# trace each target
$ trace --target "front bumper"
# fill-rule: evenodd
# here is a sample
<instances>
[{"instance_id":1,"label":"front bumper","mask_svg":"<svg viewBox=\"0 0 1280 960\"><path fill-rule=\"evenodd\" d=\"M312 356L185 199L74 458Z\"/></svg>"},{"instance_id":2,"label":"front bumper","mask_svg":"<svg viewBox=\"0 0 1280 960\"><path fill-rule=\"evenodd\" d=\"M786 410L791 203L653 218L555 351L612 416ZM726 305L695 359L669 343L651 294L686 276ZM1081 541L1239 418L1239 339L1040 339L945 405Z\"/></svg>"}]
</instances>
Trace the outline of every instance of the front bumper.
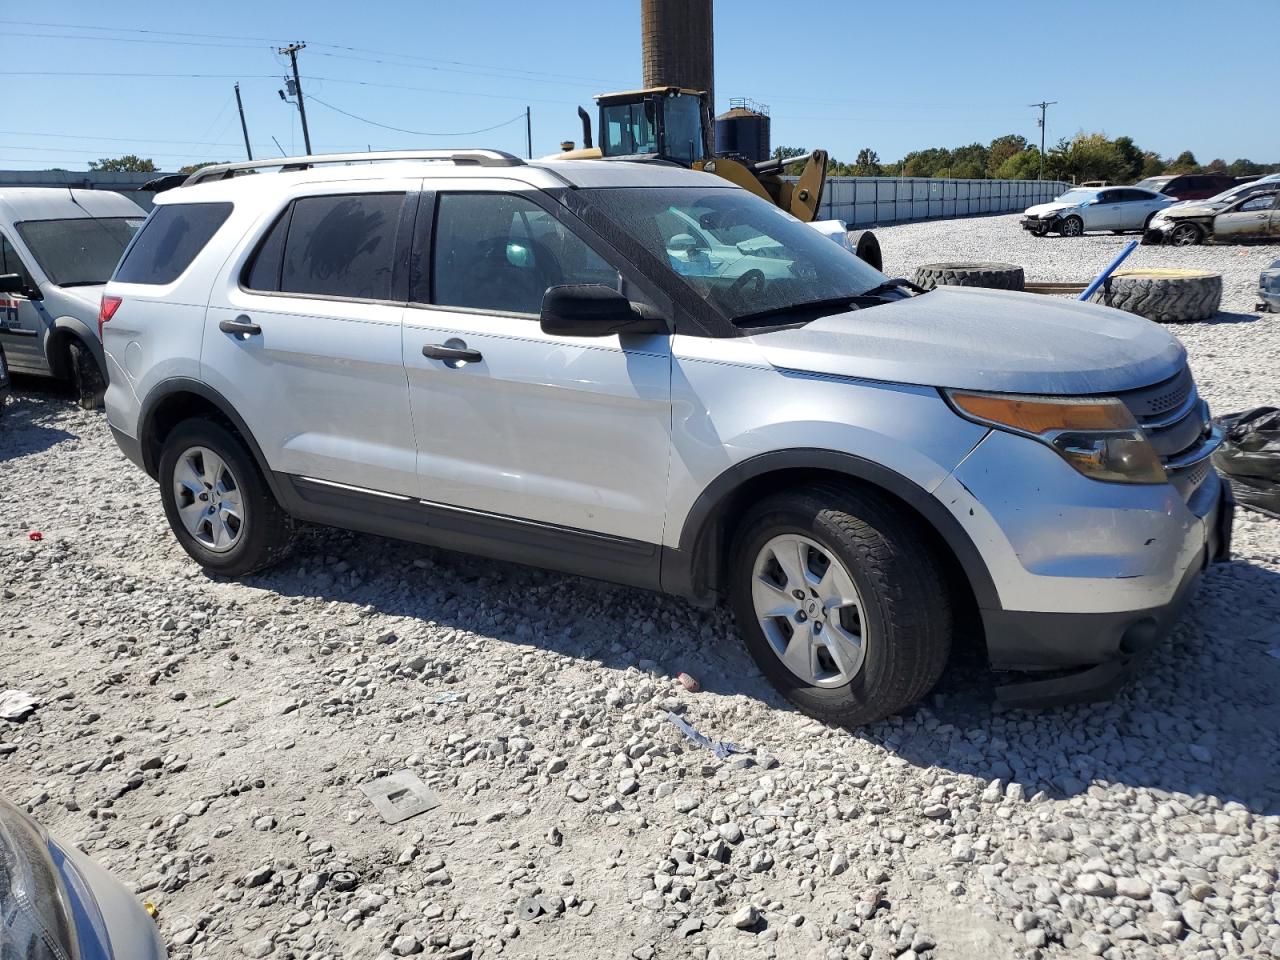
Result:
<instances>
[{"instance_id":1,"label":"front bumper","mask_svg":"<svg viewBox=\"0 0 1280 960\"><path fill-rule=\"evenodd\" d=\"M1205 565L1230 553L1232 498L1207 460L1214 446L1206 442L1201 460L1179 468L1176 482L1149 485L1106 483L1082 477L1046 445L993 430L933 493L952 512L981 554L996 590L994 602L980 602L989 661L996 670L1077 675L1104 666L1066 684L1061 676L1029 690L1028 700L1069 694L1074 698L1105 694L1119 682L1133 659L1160 642L1175 624Z\"/></svg>"},{"instance_id":2,"label":"front bumper","mask_svg":"<svg viewBox=\"0 0 1280 960\"><path fill-rule=\"evenodd\" d=\"M1025 229L1033 232L1053 229L1059 218L1056 214L1045 218L1033 217L1023 217L1020 222L1021 226Z\"/></svg>"},{"instance_id":3,"label":"front bumper","mask_svg":"<svg viewBox=\"0 0 1280 960\"><path fill-rule=\"evenodd\" d=\"M1108 659L1091 667L1070 671L1048 679L1030 679L997 687L997 699L1006 706L1045 708L1069 703L1107 699L1120 691L1149 652L1161 643L1180 619L1208 564L1230 560L1235 501L1226 479L1215 478L1220 487L1217 503L1211 516L1206 519L1206 543L1183 575L1170 602L1155 608L1118 613L1044 614L1002 611L982 611L990 642L992 630L1005 649L1075 651L1083 637L1090 637L1094 645L1111 652Z\"/></svg>"}]
</instances>

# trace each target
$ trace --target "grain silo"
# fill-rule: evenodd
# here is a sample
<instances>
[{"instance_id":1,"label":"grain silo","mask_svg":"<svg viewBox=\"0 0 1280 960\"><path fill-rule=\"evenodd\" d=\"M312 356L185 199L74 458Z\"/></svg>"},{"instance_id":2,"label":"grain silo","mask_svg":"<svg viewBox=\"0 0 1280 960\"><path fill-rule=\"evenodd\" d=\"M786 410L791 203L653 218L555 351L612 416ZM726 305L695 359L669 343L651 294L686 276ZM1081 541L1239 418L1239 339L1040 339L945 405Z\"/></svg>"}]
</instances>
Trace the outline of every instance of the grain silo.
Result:
<instances>
[{"instance_id":1,"label":"grain silo","mask_svg":"<svg viewBox=\"0 0 1280 960\"><path fill-rule=\"evenodd\" d=\"M717 156L729 156L742 158L753 163L768 159L771 151L770 120L767 106L744 98L730 98L730 110L715 119L715 152Z\"/></svg>"}]
</instances>

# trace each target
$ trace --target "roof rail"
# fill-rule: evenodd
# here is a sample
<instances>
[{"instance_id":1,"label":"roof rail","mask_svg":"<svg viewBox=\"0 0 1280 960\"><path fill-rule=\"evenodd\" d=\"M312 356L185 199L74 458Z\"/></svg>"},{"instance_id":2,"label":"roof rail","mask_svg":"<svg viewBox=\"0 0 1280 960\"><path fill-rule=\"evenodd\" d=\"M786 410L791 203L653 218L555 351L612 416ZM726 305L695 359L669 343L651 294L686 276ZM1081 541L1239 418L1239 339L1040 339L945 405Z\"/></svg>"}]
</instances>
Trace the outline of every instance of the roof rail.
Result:
<instances>
[{"instance_id":1,"label":"roof rail","mask_svg":"<svg viewBox=\"0 0 1280 960\"><path fill-rule=\"evenodd\" d=\"M202 182L229 178L243 172L261 169L279 168L281 172L307 169L322 164L347 164L377 161L420 160L446 161L461 165L500 167L524 165L524 160L508 152L488 149L474 149L460 150L439 149L435 150L414 150L310 155L210 165L193 172L181 186L191 186Z\"/></svg>"}]
</instances>

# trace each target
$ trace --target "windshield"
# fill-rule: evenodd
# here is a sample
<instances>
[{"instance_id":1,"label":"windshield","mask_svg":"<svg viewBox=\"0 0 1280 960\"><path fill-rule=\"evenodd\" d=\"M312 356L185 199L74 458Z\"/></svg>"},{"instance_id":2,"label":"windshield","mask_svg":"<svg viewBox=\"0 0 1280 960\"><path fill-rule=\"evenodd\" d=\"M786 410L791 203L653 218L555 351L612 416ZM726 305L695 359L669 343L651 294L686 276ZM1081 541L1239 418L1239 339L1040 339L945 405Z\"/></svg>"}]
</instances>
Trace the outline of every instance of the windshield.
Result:
<instances>
[{"instance_id":1,"label":"windshield","mask_svg":"<svg viewBox=\"0 0 1280 960\"><path fill-rule=\"evenodd\" d=\"M1259 189L1254 182L1243 186L1238 185L1233 186L1214 196L1205 200L1196 202L1206 204L1225 203L1234 201L1255 192Z\"/></svg>"},{"instance_id":2,"label":"windshield","mask_svg":"<svg viewBox=\"0 0 1280 960\"><path fill-rule=\"evenodd\" d=\"M19 233L50 282L59 286L70 286L104 284L109 279L125 248L143 222L143 217L122 217L118 218L90 218L26 221L16 225Z\"/></svg>"},{"instance_id":3,"label":"windshield","mask_svg":"<svg viewBox=\"0 0 1280 960\"><path fill-rule=\"evenodd\" d=\"M657 131L654 114L655 106L653 100L647 99L639 102L606 106L601 109L601 146L604 156L623 156L639 154L654 154L658 153Z\"/></svg>"},{"instance_id":4,"label":"windshield","mask_svg":"<svg viewBox=\"0 0 1280 960\"><path fill-rule=\"evenodd\" d=\"M841 246L770 203L743 190L694 187L671 188L583 189L584 198L698 295L735 322L826 303L848 301L882 284L887 278Z\"/></svg>"},{"instance_id":5,"label":"windshield","mask_svg":"<svg viewBox=\"0 0 1280 960\"><path fill-rule=\"evenodd\" d=\"M1073 189L1068 191L1056 198L1056 202L1074 203L1078 204L1095 198L1098 191L1091 189Z\"/></svg>"},{"instance_id":6,"label":"windshield","mask_svg":"<svg viewBox=\"0 0 1280 960\"><path fill-rule=\"evenodd\" d=\"M667 157L678 162L689 165L702 158L702 121L700 99L695 96L678 94L665 98L664 116L665 124L664 135Z\"/></svg>"},{"instance_id":7,"label":"windshield","mask_svg":"<svg viewBox=\"0 0 1280 960\"><path fill-rule=\"evenodd\" d=\"M1161 192L1161 188L1171 182L1173 178L1167 177L1152 177L1140 181L1134 186L1156 192Z\"/></svg>"}]
</instances>

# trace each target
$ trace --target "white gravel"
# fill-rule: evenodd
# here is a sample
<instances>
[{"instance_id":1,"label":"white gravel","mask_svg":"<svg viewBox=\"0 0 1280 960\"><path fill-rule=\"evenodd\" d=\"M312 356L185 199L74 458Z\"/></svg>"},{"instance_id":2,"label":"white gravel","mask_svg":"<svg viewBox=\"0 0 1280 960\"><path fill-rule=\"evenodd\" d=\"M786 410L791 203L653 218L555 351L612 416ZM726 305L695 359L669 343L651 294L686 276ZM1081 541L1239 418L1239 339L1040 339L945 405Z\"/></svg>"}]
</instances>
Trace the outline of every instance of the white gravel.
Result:
<instances>
[{"instance_id":1,"label":"white gravel","mask_svg":"<svg viewBox=\"0 0 1280 960\"><path fill-rule=\"evenodd\" d=\"M192 566L168 532L154 486L116 452L103 419L28 381L0 426L0 689L26 690L41 702L24 722L0 722L0 790L100 860L156 907L172 956L719 958L1207 958L1280 956L1280 659L1267 651L1280 647L1280 522L1240 512L1234 562L1212 569L1183 623L1133 684L1112 702L1025 714L992 708L989 677L974 657L960 655L927 706L859 732L821 727L781 703L741 651L727 617L653 595L338 531L313 530L285 565L242 583L208 580ZM1004 217L881 230L890 271L907 273L922 261L977 257L1026 263L1030 277L1084 279L1121 240L1034 240ZM1276 399L1277 319L1249 317L1180 328L1205 391L1221 407ZM392 827L379 820L357 784L406 767L439 793L442 806ZM1210 249L1161 253L1231 267L1229 310L1247 314L1246 275L1273 252ZM723 762L681 736L666 712L744 750ZM671 679L682 670L702 682L696 693Z\"/></svg>"}]
</instances>

